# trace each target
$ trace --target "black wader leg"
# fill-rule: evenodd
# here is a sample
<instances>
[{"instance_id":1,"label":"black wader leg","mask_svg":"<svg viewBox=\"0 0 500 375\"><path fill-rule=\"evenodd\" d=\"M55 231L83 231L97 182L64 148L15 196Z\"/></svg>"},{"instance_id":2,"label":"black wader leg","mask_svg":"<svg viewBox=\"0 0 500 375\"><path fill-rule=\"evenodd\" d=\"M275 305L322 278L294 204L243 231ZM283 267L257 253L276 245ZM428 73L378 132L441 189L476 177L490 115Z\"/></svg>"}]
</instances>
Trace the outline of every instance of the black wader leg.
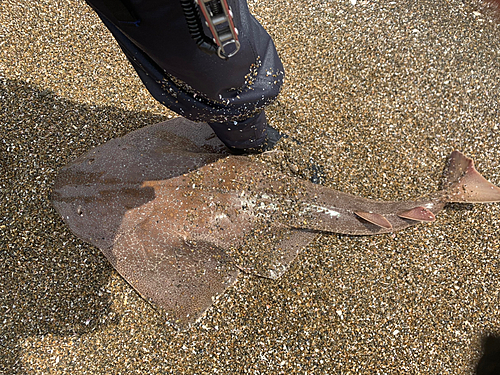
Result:
<instances>
[{"instance_id":1,"label":"black wader leg","mask_svg":"<svg viewBox=\"0 0 500 375\"><path fill-rule=\"evenodd\" d=\"M258 148L266 142L266 123L264 108L276 98L282 85L284 76L283 67L270 36L249 12L246 0L227 0L234 15L233 21L239 32L240 48L237 54L227 60L222 60L216 55L208 55L199 49L189 31L180 2L175 0L87 0L111 32L132 64L150 93L160 102L183 117L193 121L203 121L209 123L219 138L229 147L235 149Z\"/></svg>"},{"instance_id":2,"label":"black wader leg","mask_svg":"<svg viewBox=\"0 0 500 375\"><path fill-rule=\"evenodd\" d=\"M217 136L230 148L239 149L256 149L262 146L266 142L267 128L267 123L264 110L257 115L242 121L216 122L210 122L208 123L212 128Z\"/></svg>"}]
</instances>

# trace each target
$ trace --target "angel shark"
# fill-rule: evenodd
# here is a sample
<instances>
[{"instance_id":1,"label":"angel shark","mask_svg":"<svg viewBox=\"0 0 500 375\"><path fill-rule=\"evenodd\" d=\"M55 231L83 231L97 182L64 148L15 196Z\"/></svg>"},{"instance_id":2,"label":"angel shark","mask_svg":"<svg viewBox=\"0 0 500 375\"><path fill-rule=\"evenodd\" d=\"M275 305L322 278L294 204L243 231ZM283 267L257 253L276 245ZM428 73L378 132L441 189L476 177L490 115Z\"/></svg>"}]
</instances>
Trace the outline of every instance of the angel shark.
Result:
<instances>
[{"instance_id":1,"label":"angel shark","mask_svg":"<svg viewBox=\"0 0 500 375\"><path fill-rule=\"evenodd\" d=\"M215 297L233 284L241 271L275 279L281 276L303 247L312 241L319 231L359 235L370 235L397 231L418 223L432 221L448 202L500 202L500 189L483 178L474 168L473 161L456 150L451 154L442 190L425 198L407 202L387 202L370 200L344 193L275 171L268 165L245 156L229 155L207 125L178 118L173 120L145 127L108 142L86 153L62 169L55 180L51 200L64 221L79 238L100 248L112 265L139 294L165 311L168 320L180 326L186 326L196 321L213 302Z\"/></svg>"}]
</instances>

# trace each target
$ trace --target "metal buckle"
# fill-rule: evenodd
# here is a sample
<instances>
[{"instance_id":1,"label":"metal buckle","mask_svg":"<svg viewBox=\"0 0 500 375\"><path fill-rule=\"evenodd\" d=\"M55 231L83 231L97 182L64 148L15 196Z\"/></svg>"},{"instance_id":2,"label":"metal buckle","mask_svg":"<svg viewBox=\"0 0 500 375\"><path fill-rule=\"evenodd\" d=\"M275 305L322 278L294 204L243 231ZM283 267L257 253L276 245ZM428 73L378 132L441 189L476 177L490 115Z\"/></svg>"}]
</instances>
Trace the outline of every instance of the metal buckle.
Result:
<instances>
[{"instance_id":1,"label":"metal buckle","mask_svg":"<svg viewBox=\"0 0 500 375\"><path fill-rule=\"evenodd\" d=\"M233 14L226 0L194 0L199 7L207 25L213 36L213 40L218 47L217 54L222 59L227 59L235 55L240 50L240 43L238 39L238 31L234 25L233 18ZM228 53L225 48L234 43L234 49Z\"/></svg>"}]
</instances>

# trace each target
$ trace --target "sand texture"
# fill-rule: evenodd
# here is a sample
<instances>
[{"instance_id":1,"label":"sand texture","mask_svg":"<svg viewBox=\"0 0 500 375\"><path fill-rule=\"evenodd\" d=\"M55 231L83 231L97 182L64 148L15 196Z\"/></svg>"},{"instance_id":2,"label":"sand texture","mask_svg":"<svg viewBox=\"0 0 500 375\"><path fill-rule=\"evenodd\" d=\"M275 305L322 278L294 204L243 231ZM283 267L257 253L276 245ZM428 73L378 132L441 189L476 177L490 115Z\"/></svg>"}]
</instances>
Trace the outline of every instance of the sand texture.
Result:
<instances>
[{"instance_id":1,"label":"sand texture","mask_svg":"<svg viewBox=\"0 0 500 375\"><path fill-rule=\"evenodd\" d=\"M419 225L398 233L369 237L322 234L300 254L289 270L277 281L240 274L238 282L216 301L197 324L182 333L168 324L115 271L98 249L77 239L63 223L48 200L57 171L87 150L138 128L177 116L153 100L103 25L83 0L2 0L0 20L0 374L473 374L485 335L500 333L499 277L500 273L500 204L474 205L451 205L431 224ZM493 183L500 185L500 25L492 7L475 0L317 0L303 1L250 0L251 9L274 39L288 75L280 97L267 111L271 125L300 142L285 140L279 144L282 154L257 156L286 172L346 192L377 199L408 200L438 190L447 155L456 148L474 159L478 170Z\"/></svg>"}]
</instances>

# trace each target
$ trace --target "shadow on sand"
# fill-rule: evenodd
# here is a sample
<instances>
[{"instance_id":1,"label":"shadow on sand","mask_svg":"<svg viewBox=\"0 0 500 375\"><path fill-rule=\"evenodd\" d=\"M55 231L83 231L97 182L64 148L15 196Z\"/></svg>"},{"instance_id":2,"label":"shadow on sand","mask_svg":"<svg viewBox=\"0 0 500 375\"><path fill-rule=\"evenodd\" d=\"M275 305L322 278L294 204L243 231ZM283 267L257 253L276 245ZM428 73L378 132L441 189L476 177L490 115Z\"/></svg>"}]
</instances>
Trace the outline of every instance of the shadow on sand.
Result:
<instances>
[{"instance_id":1,"label":"shadow on sand","mask_svg":"<svg viewBox=\"0 0 500 375\"><path fill-rule=\"evenodd\" d=\"M483 340L482 346L483 352L481 359L480 359L476 368L476 375L500 375L500 337L496 335L487 335Z\"/></svg>"},{"instance_id":2,"label":"shadow on sand","mask_svg":"<svg viewBox=\"0 0 500 375\"><path fill-rule=\"evenodd\" d=\"M111 308L110 292L106 289L113 270L99 249L85 243L71 234L49 202L50 190L57 172L72 159L92 147L142 126L166 120L163 116L146 113L134 113L114 108L83 105L56 97L48 90L43 90L21 81L0 80L0 131L1 135L0 150L0 245L0 348L2 354L0 361L0 373L12 374L23 373L21 360L23 339L35 336L57 335L66 336L79 335L117 323L120 318Z\"/></svg>"}]
</instances>

